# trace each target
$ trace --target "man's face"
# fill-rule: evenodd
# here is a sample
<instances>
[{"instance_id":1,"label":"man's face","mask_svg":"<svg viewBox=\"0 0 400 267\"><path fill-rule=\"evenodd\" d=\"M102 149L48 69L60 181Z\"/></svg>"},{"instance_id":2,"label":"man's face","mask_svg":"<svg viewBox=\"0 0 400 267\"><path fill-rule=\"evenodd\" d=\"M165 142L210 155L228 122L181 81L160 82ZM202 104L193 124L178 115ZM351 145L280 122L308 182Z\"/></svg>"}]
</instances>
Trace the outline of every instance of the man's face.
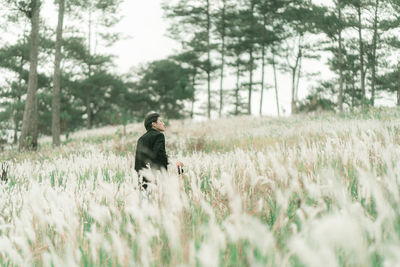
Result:
<instances>
[{"instance_id":1,"label":"man's face","mask_svg":"<svg viewBox=\"0 0 400 267\"><path fill-rule=\"evenodd\" d=\"M153 122L152 124L152 128L158 131L163 132L165 131L165 126L161 118L162 117L158 117L157 122Z\"/></svg>"}]
</instances>

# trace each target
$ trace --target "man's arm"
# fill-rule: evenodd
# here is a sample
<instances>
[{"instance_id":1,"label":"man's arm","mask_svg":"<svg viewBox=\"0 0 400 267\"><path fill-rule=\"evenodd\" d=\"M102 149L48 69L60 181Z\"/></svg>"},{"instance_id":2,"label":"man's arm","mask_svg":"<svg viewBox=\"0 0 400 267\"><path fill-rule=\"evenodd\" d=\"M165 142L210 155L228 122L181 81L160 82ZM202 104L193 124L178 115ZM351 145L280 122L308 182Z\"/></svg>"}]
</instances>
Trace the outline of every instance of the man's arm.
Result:
<instances>
[{"instance_id":1,"label":"man's arm","mask_svg":"<svg viewBox=\"0 0 400 267\"><path fill-rule=\"evenodd\" d=\"M168 161L168 159L165 148L165 139L164 134L161 133L157 135L153 148L153 152L156 157L156 161L155 163L166 169L167 169Z\"/></svg>"}]
</instances>

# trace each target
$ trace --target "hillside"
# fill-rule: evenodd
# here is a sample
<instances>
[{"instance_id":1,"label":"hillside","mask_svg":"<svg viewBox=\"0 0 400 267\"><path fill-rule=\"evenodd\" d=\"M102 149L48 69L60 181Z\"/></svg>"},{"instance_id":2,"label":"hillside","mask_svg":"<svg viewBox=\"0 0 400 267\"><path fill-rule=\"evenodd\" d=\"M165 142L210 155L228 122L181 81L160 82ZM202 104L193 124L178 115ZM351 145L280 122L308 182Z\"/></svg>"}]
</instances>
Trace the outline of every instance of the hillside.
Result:
<instances>
[{"instance_id":1,"label":"hillside","mask_svg":"<svg viewBox=\"0 0 400 267\"><path fill-rule=\"evenodd\" d=\"M19 153L14 150L6 150L1 155L2 160L9 163L8 181L0 184L0 265L69 265L173 266L180 265L197 266L325 266L393 266L400 261L400 133L400 109L377 109L365 114L296 116L288 118L242 117L201 122L183 121L170 121L166 133L167 150L171 164L167 173L157 173L153 178L155 182L148 197L137 190L137 176L133 168L136 140L145 131L141 124L128 124L125 136L121 126L103 128L73 133L60 148L53 149L49 138L41 138L39 151ZM177 175L174 164L178 159L186 165L183 177Z\"/></svg>"}]
</instances>

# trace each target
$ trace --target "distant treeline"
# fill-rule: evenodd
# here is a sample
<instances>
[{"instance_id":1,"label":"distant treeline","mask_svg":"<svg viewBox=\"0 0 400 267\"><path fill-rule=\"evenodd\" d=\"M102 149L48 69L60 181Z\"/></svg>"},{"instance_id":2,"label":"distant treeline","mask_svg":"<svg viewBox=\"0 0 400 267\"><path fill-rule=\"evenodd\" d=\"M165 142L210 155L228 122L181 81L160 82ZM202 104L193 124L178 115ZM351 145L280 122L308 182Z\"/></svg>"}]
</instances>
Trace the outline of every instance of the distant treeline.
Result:
<instances>
[{"instance_id":1,"label":"distant treeline","mask_svg":"<svg viewBox=\"0 0 400 267\"><path fill-rule=\"evenodd\" d=\"M165 13L170 23L170 35L182 43L182 52L173 58L192 70L193 89L199 84L206 84L208 97L206 107L208 117L215 107L220 116L226 109L226 104L232 105L228 111L232 114L251 113L252 96L254 91L259 91L259 113L262 114L264 89L275 88L277 110L279 115L278 85L276 79L276 72L285 72L291 76L291 113L321 109L341 111L359 107L366 108L373 105L381 92L387 92L389 96L397 97L397 105L400 105L400 41L399 37L400 23L400 0L344 0L324 1L323 5L307 0L180 0L178 1L163 1ZM329 55L329 67L337 76L331 80L318 80L318 86L308 88L310 93L305 100L299 101L298 96L299 82L301 78L316 75L303 67L305 60L319 60L322 55ZM224 88L224 78L228 75L236 75L236 88ZM219 88L211 88L211 79L220 79ZM264 70L267 66L274 70L272 77L267 77Z\"/></svg>"},{"instance_id":2,"label":"distant treeline","mask_svg":"<svg viewBox=\"0 0 400 267\"><path fill-rule=\"evenodd\" d=\"M347 109L373 106L381 91L397 95L397 104L400 105L400 64L398 58L400 46L398 31L400 27L400 0L337 0L322 6L303 0L195 0L163 1L163 7L171 37L182 44L181 50L168 58L148 63L127 74L116 73L112 55L99 52L115 43L122 37L112 29L120 20L119 11L121 0L59 0L55 2L58 8L58 21L56 29L51 28L40 16L45 0L0 0L0 6L2 11L0 31L6 34L13 33L13 37L0 45L0 66L4 82L0 86L0 124L3 129L14 129L16 143L20 132L19 145L21 149L37 147L38 134L52 134L54 145L60 145L60 133L66 133L79 128L115 124L124 124L132 120L141 120L147 111L156 110L169 118L194 117L195 105L205 95L205 103L201 107L201 113L210 118L212 114L225 115L250 114L255 91L259 92L260 114L262 113L264 91L268 88L274 88L277 110L279 115L278 86L276 72L287 72L291 78L291 113L321 109L341 111ZM313 74L303 67L305 60L317 60L324 54L330 53L329 68L338 75L332 80L320 80L318 86L311 88L309 96L303 101L297 100L300 79ZM227 88L224 79L228 76L235 76L236 82L234 88ZM268 67L273 70L271 78L264 70Z\"/></svg>"}]
</instances>

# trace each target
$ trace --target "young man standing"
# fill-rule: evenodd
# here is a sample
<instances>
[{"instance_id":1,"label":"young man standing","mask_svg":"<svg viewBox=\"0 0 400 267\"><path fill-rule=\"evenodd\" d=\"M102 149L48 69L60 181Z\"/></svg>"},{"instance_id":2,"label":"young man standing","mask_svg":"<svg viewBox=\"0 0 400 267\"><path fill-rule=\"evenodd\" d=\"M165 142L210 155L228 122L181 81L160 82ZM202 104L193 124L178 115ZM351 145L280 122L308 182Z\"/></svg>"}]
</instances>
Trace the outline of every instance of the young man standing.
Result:
<instances>
[{"instance_id":1,"label":"young man standing","mask_svg":"<svg viewBox=\"0 0 400 267\"><path fill-rule=\"evenodd\" d=\"M147 168L151 168L153 170L167 170L168 166L168 157L166 153L165 146L165 137L163 133L165 130L165 126L159 114L157 113L152 113L145 117L144 124L147 132L138 139L135 158L135 170L137 171L139 178L139 188L146 189L149 182L147 178L142 175L140 171ZM177 162L178 169L184 165L180 162Z\"/></svg>"}]
</instances>

